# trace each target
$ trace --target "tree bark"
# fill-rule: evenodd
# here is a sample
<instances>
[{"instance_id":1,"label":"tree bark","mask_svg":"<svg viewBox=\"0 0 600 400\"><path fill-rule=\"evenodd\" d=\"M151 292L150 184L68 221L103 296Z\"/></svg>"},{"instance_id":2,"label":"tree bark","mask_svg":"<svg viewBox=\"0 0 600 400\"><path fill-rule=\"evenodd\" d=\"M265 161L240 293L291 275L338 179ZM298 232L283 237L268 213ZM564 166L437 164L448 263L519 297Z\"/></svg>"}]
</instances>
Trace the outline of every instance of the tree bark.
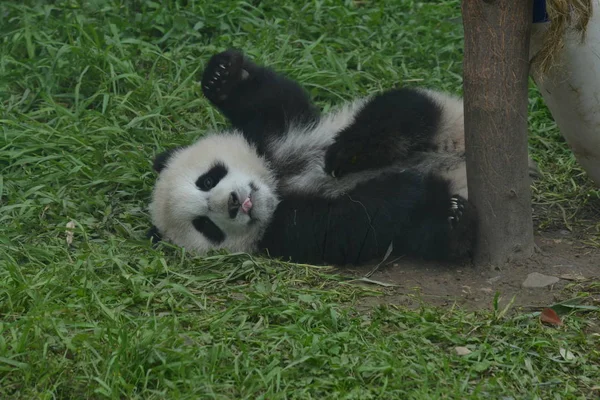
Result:
<instances>
[{"instance_id":1,"label":"tree bark","mask_svg":"<svg viewBox=\"0 0 600 400\"><path fill-rule=\"evenodd\" d=\"M464 32L464 99L467 178L469 198L477 208L479 213L478 240L474 257L475 265L501 265L513 260L531 257L534 249L530 180L528 176L528 144L527 135L529 44L533 7L532 0L462 0L462 9Z\"/></svg>"}]
</instances>

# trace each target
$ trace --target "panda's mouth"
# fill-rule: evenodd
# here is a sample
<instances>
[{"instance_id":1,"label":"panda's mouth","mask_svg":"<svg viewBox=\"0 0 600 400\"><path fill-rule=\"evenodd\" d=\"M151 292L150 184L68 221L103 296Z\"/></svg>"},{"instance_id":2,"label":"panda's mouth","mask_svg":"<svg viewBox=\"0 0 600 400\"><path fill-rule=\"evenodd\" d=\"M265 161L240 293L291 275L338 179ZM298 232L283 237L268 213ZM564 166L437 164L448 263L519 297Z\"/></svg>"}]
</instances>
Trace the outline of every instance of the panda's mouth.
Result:
<instances>
[{"instance_id":1,"label":"panda's mouth","mask_svg":"<svg viewBox=\"0 0 600 400\"><path fill-rule=\"evenodd\" d=\"M228 214L231 219L236 219L239 214L247 214L251 219L254 206L254 200L252 191L245 193L241 193L238 191L232 191L229 196L227 204L227 210Z\"/></svg>"},{"instance_id":2,"label":"panda's mouth","mask_svg":"<svg viewBox=\"0 0 600 400\"><path fill-rule=\"evenodd\" d=\"M243 212L248 215L249 219L249 224L253 224L257 222L258 220L255 216L255 212L257 202L253 192L251 192L248 196L248 197L244 202L241 207L242 212ZM246 211L244 208L244 204L246 204Z\"/></svg>"},{"instance_id":3,"label":"panda's mouth","mask_svg":"<svg viewBox=\"0 0 600 400\"><path fill-rule=\"evenodd\" d=\"M255 211L262 201L257 195L259 191L259 187L254 182L250 182L246 190L240 190L231 192L228 202L228 215L230 219L240 221L238 218L245 218L244 215L248 216L247 224L254 224L260 220L255 215L260 211Z\"/></svg>"},{"instance_id":4,"label":"panda's mouth","mask_svg":"<svg viewBox=\"0 0 600 400\"><path fill-rule=\"evenodd\" d=\"M251 199L251 193L242 203L240 206L242 212L249 215L252 211L253 205L253 203Z\"/></svg>"},{"instance_id":5,"label":"panda's mouth","mask_svg":"<svg viewBox=\"0 0 600 400\"><path fill-rule=\"evenodd\" d=\"M250 190L248 194L247 199L243 202L241 207L242 211L248 215L250 219L249 223L252 224L257 222L258 220L255 216L255 211L257 204L256 194L259 190L259 189L254 182L250 182L249 186Z\"/></svg>"},{"instance_id":6,"label":"panda's mouth","mask_svg":"<svg viewBox=\"0 0 600 400\"><path fill-rule=\"evenodd\" d=\"M251 191L245 196L243 196L238 193L232 193L234 200L229 202L228 213L229 217L234 220L238 219L238 217L245 218L241 216L245 215L248 216L248 224L252 224L258 221L255 211L257 207L257 203L255 195L255 192Z\"/></svg>"}]
</instances>

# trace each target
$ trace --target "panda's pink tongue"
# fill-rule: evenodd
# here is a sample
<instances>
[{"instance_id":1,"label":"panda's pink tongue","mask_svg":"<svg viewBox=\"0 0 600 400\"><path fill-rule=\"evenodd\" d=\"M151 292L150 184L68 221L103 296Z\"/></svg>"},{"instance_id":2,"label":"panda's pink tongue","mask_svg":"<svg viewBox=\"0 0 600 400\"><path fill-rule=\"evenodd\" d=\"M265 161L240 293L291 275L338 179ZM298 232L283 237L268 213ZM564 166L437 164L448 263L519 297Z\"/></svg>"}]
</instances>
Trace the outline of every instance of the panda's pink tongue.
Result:
<instances>
[{"instance_id":1,"label":"panda's pink tongue","mask_svg":"<svg viewBox=\"0 0 600 400\"><path fill-rule=\"evenodd\" d=\"M242 203L241 207L244 213L248 213L251 209L253 205L249 197Z\"/></svg>"}]
</instances>

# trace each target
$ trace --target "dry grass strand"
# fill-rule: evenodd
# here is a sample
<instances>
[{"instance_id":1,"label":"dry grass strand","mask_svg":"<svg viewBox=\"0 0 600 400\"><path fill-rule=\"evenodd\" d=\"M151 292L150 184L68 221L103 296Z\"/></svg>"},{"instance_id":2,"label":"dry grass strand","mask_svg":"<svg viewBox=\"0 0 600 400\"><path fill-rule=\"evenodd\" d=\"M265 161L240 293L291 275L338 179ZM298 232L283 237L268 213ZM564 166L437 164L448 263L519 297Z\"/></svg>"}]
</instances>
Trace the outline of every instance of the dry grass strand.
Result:
<instances>
[{"instance_id":1,"label":"dry grass strand","mask_svg":"<svg viewBox=\"0 0 600 400\"><path fill-rule=\"evenodd\" d=\"M592 15L592 0L547 0L547 12L551 23L545 34L542 47L532 60L532 65L538 69L540 79L558 64L558 55L564 47L565 41L565 34L569 31L575 31L581 38L581 42L584 41L589 21Z\"/></svg>"}]
</instances>

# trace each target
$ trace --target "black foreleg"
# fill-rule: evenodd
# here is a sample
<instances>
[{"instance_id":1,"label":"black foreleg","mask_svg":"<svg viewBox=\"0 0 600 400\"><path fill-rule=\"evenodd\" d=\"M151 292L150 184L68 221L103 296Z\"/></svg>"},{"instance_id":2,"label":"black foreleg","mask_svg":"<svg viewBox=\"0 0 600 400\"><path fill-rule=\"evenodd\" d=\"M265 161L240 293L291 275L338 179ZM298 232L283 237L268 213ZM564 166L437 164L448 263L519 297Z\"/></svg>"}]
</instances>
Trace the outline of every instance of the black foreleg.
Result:
<instances>
[{"instance_id":1,"label":"black foreleg","mask_svg":"<svg viewBox=\"0 0 600 400\"><path fill-rule=\"evenodd\" d=\"M242 131L248 140L259 148L259 151L263 150L268 139L285 133L291 124L300 125L316 121L319 115L317 108L312 104L307 92L297 83L270 69L257 65L245 57L243 53L235 50L229 50L212 56L203 74L201 85L204 94L230 121L234 127Z\"/></svg>"}]
</instances>

